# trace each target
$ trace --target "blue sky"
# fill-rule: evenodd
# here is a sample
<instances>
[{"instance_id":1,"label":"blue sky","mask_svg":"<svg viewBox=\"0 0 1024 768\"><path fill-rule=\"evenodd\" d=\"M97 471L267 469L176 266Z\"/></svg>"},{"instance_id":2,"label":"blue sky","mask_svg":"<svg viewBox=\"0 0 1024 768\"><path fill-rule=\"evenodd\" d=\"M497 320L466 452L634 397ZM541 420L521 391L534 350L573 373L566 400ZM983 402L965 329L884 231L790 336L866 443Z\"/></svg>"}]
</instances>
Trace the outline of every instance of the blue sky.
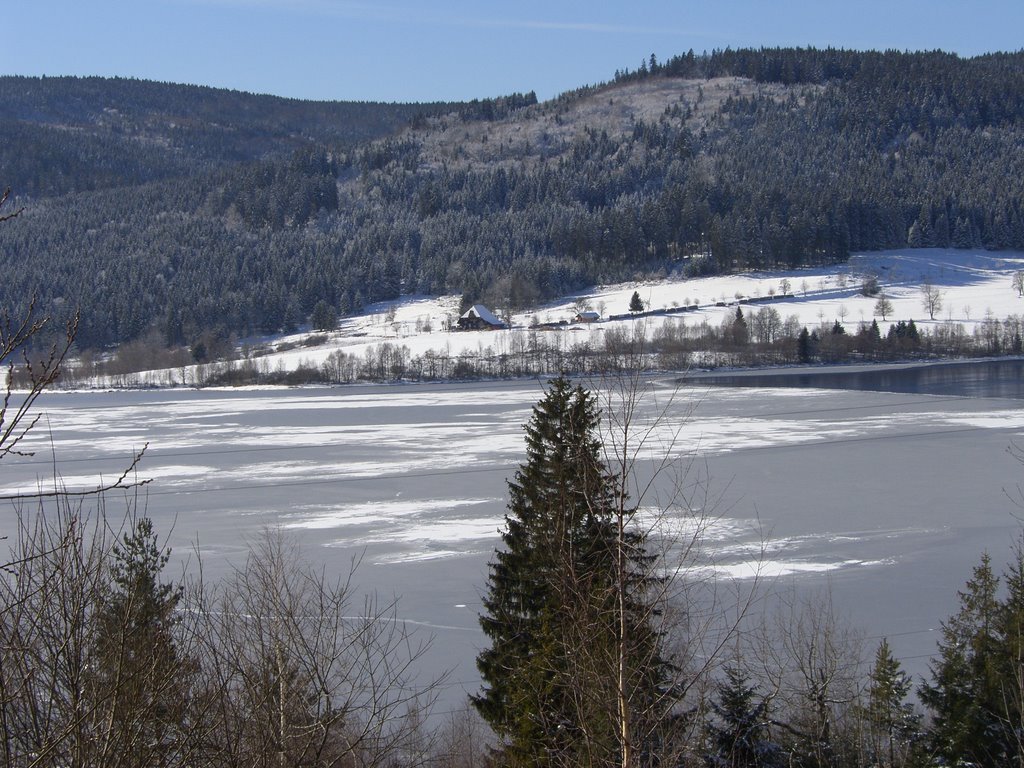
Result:
<instances>
[{"instance_id":1,"label":"blue sky","mask_svg":"<svg viewBox=\"0 0 1024 768\"><path fill-rule=\"evenodd\" d=\"M470 1L338 0L23 0L4 4L0 20L0 74L120 76L208 85L298 98L379 101L463 100L534 90L542 100L579 86L609 80L617 69L636 67L653 52L659 59L716 48L805 45L884 49L943 49L964 55L1024 49L1024 0L874 0L842 2L802 0L635 0L629 3L573 0Z\"/></svg>"}]
</instances>

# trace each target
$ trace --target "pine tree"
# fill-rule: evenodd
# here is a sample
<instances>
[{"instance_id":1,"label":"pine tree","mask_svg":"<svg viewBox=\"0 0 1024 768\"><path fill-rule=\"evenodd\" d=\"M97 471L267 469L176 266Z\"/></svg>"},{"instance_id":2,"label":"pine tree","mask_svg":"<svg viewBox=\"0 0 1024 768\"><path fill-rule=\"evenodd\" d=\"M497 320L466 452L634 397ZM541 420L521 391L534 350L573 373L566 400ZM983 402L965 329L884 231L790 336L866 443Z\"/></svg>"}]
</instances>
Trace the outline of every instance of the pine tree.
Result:
<instances>
[{"instance_id":1,"label":"pine tree","mask_svg":"<svg viewBox=\"0 0 1024 768\"><path fill-rule=\"evenodd\" d=\"M499 751L504 765L617 763L621 746L616 707L616 670L619 627L617 608L615 503L619 500L614 482L601 460L601 443L597 435L599 416L593 395L561 378L551 382L526 427L527 459L509 483L510 496L502 545L491 564L481 626L491 643L476 659L485 687L471 701L501 740ZM637 706L654 698L667 670L658 651L659 637L649 624L652 611L644 602L648 561L639 537L631 534L628 543L630 573L625 600L631 665L627 678L631 699Z\"/></svg>"},{"instance_id":2,"label":"pine tree","mask_svg":"<svg viewBox=\"0 0 1024 768\"><path fill-rule=\"evenodd\" d=\"M639 294L638 291L634 291L629 304L629 312L634 313L639 313L644 311L644 303Z\"/></svg>"},{"instance_id":3,"label":"pine tree","mask_svg":"<svg viewBox=\"0 0 1024 768\"><path fill-rule=\"evenodd\" d=\"M169 559L169 551L160 545L149 518L139 518L112 548L111 580L95 615L95 639L87 675L86 695L91 702L94 760L101 765L165 765L174 763L187 738L187 676L193 668L192 662L179 654L174 632L179 620L175 612L183 596L183 586L160 582L160 576Z\"/></svg>"},{"instance_id":4,"label":"pine tree","mask_svg":"<svg viewBox=\"0 0 1024 768\"><path fill-rule=\"evenodd\" d=\"M999 733L1018 766L1024 761L1024 541L1018 541L1014 558L1004 576L1006 595L999 607L998 622L999 655L996 662L999 687L1000 715Z\"/></svg>"},{"instance_id":5,"label":"pine tree","mask_svg":"<svg viewBox=\"0 0 1024 768\"><path fill-rule=\"evenodd\" d=\"M920 697L933 714L930 734L933 750L949 764L1006 765L1013 752L1001 723L1005 721L999 666L999 624L1001 608L997 595L999 579L992 572L990 559L987 553L960 595L960 611L942 625L942 638L939 642L939 656L931 665L931 680L921 688Z\"/></svg>"},{"instance_id":6,"label":"pine tree","mask_svg":"<svg viewBox=\"0 0 1024 768\"><path fill-rule=\"evenodd\" d=\"M906 701L912 686L910 678L902 669L898 660L893 657L886 639L882 639L877 650L867 689L867 701L862 713L867 726L869 757L872 765L892 767L906 765L910 762L913 750L919 739L920 716L914 712L913 705Z\"/></svg>"},{"instance_id":7,"label":"pine tree","mask_svg":"<svg viewBox=\"0 0 1024 768\"><path fill-rule=\"evenodd\" d=\"M711 710L718 720L709 722L707 729L712 751L706 756L705 761L710 768L767 768L784 765L782 749L768 738L768 703L766 699L757 700L755 688L748 683L747 675L733 667L726 668L726 680L717 685L717 699L711 703Z\"/></svg>"},{"instance_id":8,"label":"pine tree","mask_svg":"<svg viewBox=\"0 0 1024 768\"><path fill-rule=\"evenodd\" d=\"M337 314L333 307L324 300L319 300L315 306L310 317L310 322L311 326L314 330L329 331L335 330L337 323Z\"/></svg>"},{"instance_id":9,"label":"pine tree","mask_svg":"<svg viewBox=\"0 0 1024 768\"><path fill-rule=\"evenodd\" d=\"M811 336L806 327L803 327L798 337L798 358L801 363L807 363L811 361L813 353L811 340Z\"/></svg>"},{"instance_id":10,"label":"pine tree","mask_svg":"<svg viewBox=\"0 0 1024 768\"><path fill-rule=\"evenodd\" d=\"M731 339L734 344L738 346L746 345L749 340L749 329L741 308L737 307L736 312L730 327Z\"/></svg>"}]
</instances>

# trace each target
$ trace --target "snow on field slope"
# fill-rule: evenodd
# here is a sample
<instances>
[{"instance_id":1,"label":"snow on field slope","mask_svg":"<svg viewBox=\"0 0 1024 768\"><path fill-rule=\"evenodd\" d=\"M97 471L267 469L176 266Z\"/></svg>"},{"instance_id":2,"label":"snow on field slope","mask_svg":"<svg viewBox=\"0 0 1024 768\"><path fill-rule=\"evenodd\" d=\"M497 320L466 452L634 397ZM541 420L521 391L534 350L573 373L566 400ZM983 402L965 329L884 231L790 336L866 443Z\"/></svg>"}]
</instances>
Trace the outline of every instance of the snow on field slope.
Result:
<instances>
[{"instance_id":1,"label":"snow on field slope","mask_svg":"<svg viewBox=\"0 0 1024 768\"><path fill-rule=\"evenodd\" d=\"M892 322L913 319L920 329L946 322L960 323L968 334L987 317L1001 319L1024 312L1024 302L1013 285L1013 275L1024 268L1024 253L944 249L909 249L853 255L846 264L788 271L754 272L726 276L627 283L599 287L512 316L512 329L499 331L447 331L458 318L458 296L412 297L371 305L363 315L343 319L321 344L307 346L311 333L301 333L265 341L273 350L260 358L272 370L293 370L301 366L320 366L336 349L358 356L383 343L405 345L414 356L430 350L448 354L509 350L516 338L537 324L570 322L558 332L572 333L572 342L590 341L597 345L609 327L623 327L639 321L628 319L613 321L608 316L626 314L635 290L650 310L697 304L701 309L679 314L642 318L650 333L663 322L718 325L735 313L741 298L771 298L770 304L785 319L795 315L802 326L813 328L839 320L853 333L861 322L878 321L883 337ZM894 308L885 321L875 315L876 297L863 296L860 288L872 276ZM942 304L933 321L923 305L922 285L927 282L939 289ZM570 323L582 302L606 319L593 325ZM745 313L756 312L764 303L742 306ZM149 380L160 384L159 372ZM172 383L175 371L165 372Z\"/></svg>"},{"instance_id":2,"label":"snow on field slope","mask_svg":"<svg viewBox=\"0 0 1024 768\"><path fill-rule=\"evenodd\" d=\"M1024 301L1012 286L1012 275L1024 267L1024 254L976 250L911 249L853 255L846 264L821 268L615 285L605 286L513 316L512 331L445 332L444 321L457 317L458 297L431 299L421 297L374 305L367 314L345 320L325 345L314 349L297 349L272 355L269 359L275 368L279 360L289 369L304 361L318 363L335 349L361 354L366 348L383 342L405 344L415 355L431 349L455 353L490 346L497 349L509 343L508 335L528 329L534 319L542 323L573 319L575 304L582 299L604 316L626 313L634 290L652 310L699 303L700 311L673 316L673 322L720 324L736 307L714 305L735 303L738 297L779 296L770 303L784 318L797 314L802 325L812 327L844 318L848 331L873 319L877 298L860 295L863 280L874 275L895 309L886 322L879 321L883 335L892 321L913 319L921 327L948 321L963 323L968 333L989 314L999 319L1024 312ZM931 322L923 306L921 285L929 280L942 294L942 308ZM598 335L609 325L605 323L571 326L577 336ZM781 281L788 280L791 298L782 298ZM666 318L646 318L651 329ZM386 316L394 305L394 320L389 322ZM429 332L421 331L425 324L433 329Z\"/></svg>"}]
</instances>

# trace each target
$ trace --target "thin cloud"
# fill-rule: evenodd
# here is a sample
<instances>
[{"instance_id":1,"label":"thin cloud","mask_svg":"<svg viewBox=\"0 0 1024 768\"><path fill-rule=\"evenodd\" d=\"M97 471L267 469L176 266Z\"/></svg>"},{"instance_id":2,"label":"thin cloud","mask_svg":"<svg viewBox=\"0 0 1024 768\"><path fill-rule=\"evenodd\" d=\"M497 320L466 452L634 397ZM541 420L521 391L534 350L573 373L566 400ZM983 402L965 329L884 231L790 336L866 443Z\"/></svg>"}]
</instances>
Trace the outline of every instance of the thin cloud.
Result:
<instances>
[{"instance_id":1,"label":"thin cloud","mask_svg":"<svg viewBox=\"0 0 1024 768\"><path fill-rule=\"evenodd\" d=\"M451 22L460 26L466 26L511 29L531 29L609 34L684 34L684 31L662 27L657 28L587 22L555 22L530 20L496 19L490 20L482 19L472 20L468 19Z\"/></svg>"},{"instance_id":2,"label":"thin cloud","mask_svg":"<svg viewBox=\"0 0 1024 768\"><path fill-rule=\"evenodd\" d=\"M430 24L436 26L578 32L582 33L648 35L671 34L675 35L692 34L692 30L683 30L666 27L651 27L576 21L548 21L528 19L494 18L459 18L436 13L426 12L421 8L405 8L377 3L369 3L346 0L177 0L192 5L280 11L295 11L314 15L369 19L412 24Z\"/></svg>"}]
</instances>

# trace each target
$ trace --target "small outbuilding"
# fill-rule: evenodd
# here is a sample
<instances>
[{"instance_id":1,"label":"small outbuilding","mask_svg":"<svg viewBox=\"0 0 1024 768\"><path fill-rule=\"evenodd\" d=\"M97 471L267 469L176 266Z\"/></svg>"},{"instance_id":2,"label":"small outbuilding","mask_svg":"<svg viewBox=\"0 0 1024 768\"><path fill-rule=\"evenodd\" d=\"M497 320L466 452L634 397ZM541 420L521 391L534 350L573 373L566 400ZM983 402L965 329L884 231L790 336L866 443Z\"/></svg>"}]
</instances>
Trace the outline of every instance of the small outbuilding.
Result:
<instances>
[{"instance_id":1,"label":"small outbuilding","mask_svg":"<svg viewBox=\"0 0 1024 768\"><path fill-rule=\"evenodd\" d=\"M581 323L592 323L600 321L600 313L593 311L584 311L579 313L574 317L574 322Z\"/></svg>"},{"instance_id":2,"label":"small outbuilding","mask_svg":"<svg viewBox=\"0 0 1024 768\"><path fill-rule=\"evenodd\" d=\"M476 304L460 316L457 325L460 330L493 330L502 329L507 326L486 307L480 304Z\"/></svg>"}]
</instances>

